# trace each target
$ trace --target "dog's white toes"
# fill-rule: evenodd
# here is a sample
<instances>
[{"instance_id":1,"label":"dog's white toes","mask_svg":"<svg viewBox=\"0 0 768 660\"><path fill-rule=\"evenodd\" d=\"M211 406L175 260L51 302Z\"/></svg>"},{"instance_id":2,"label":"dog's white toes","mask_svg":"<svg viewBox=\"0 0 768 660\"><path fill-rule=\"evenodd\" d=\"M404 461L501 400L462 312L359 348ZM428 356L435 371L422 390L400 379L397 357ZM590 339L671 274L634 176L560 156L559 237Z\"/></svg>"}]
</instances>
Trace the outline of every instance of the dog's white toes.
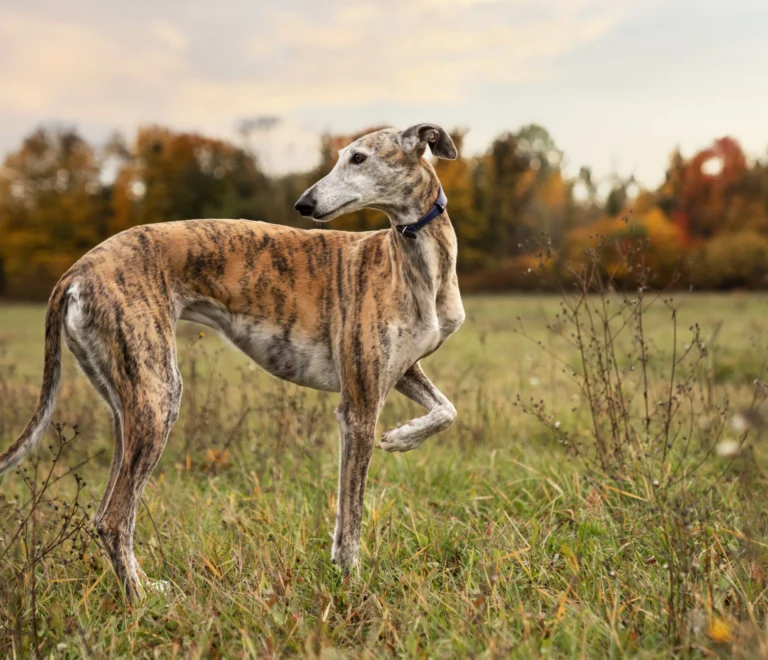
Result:
<instances>
[{"instance_id":1,"label":"dog's white toes","mask_svg":"<svg viewBox=\"0 0 768 660\"><path fill-rule=\"evenodd\" d=\"M406 452L417 448L419 445L405 438L401 437L402 431L402 427L387 432L383 435L377 447L378 448L391 453L398 452Z\"/></svg>"},{"instance_id":2,"label":"dog's white toes","mask_svg":"<svg viewBox=\"0 0 768 660\"><path fill-rule=\"evenodd\" d=\"M378 449L389 452L394 452L398 451L397 446L391 443L381 442L375 447Z\"/></svg>"},{"instance_id":3,"label":"dog's white toes","mask_svg":"<svg viewBox=\"0 0 768 660\"><path fill-rule=\"evenodd\" d=\"M172 587L171 583L165 580L151 580L147 579L145 583L147 591L155 594L162 595L166 595L170 594Z\"/></svg>"}]
</instances>

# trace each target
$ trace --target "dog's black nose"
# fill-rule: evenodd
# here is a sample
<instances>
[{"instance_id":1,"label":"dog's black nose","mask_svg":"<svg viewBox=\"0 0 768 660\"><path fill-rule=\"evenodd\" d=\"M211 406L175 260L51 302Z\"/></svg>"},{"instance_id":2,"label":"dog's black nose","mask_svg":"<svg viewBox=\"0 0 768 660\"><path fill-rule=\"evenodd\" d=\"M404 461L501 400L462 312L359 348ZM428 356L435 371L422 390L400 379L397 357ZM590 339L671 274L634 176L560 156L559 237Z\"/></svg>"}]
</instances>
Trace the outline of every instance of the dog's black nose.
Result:
<instances>
[{"instance_id":1,"label":"dog's black nose","mask_svg":"<svg viewBox=\"0 0 768 660\"><path fill-rule=\"evenodd\" d=\"M315 202L308 193L303 194L295 204L295 209L303 216L307 217L312 215L315 209Z\"/></svg>"}]
</instances>

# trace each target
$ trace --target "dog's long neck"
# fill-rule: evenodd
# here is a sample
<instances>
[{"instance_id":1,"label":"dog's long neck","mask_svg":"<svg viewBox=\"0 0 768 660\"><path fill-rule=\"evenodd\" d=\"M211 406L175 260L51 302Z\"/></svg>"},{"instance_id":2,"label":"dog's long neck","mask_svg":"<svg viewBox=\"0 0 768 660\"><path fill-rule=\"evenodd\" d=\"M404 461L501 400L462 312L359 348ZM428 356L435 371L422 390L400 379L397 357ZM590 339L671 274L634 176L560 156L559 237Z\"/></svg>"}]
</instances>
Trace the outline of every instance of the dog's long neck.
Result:
<instances>
[{"instance_id":1,"label":"dog's long neck","mask_svg":"<svg viewBox=\"0 0 768 660\"><path fill-rule=\"evenodd\" d=\"M431 165L424 161L423 166L419 167L412 180L404 191L404 198L401 203L381 208L388 214L392 224L401 226L415 223L429 211L437 198L440 185L438 178Z\"/></svg>"},{"instance_id":2,"label":"dog's long neck","mask_svg":"<svg viewBox=\"0 0 768 660\"><path fill-rule=\"evenodd\" d=\"M393 226L388 235L389 250L394 272L401 280L404 287L409 290L418 298L434 299L445 283L452 282L456 264L456 236L446 211L417 232L416 239L405 237L394 226L412 224L426 214L432 207L438 195L440 183L434 170L429 166L421 169L421 178L403 204L396 207L384 209Z\"/></svg>"}]
</instances>

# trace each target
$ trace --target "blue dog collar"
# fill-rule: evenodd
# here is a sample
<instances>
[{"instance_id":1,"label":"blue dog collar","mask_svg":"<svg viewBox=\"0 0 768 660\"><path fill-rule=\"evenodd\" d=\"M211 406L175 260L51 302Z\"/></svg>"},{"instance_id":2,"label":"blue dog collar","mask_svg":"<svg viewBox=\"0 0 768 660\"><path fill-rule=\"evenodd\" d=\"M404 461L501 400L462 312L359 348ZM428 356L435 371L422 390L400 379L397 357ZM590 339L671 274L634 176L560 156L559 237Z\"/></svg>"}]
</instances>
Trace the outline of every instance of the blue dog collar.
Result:
<instances>
[{"instance_id":1,"label":"blue dog collar","mask_svg":"<svg viewBox=\"0 0 768 660\"><path fill-rule=\"evenodd\" d=\"M439 189L438 196L431 209L415 223L406 225L395 225L395 228L405 237L412 239L416 239L418 230L420 230L445 211L447 204L447 198L443 190L442 185L439 185Z\"/></svg>"}]
</instances>

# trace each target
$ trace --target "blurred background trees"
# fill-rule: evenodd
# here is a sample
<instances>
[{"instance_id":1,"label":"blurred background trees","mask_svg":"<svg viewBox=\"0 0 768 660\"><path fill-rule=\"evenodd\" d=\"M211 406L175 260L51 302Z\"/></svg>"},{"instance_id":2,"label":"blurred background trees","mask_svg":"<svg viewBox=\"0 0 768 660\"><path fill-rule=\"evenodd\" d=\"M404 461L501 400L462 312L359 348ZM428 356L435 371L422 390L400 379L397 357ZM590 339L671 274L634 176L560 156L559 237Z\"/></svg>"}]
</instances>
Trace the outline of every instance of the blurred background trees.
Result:
<instances>
[{"instance_id":1,"label":"blurred background trees","mask_svg":"<svg viewBox=\"0 0 768 660\"><path fill-rule=\"evenodd\" d=\"M449 211L460 242L459 265L464 290L543 289L545 282L529 275L536 265L535 244L546 239L558 255L552 272L564 277L568 264L579 263L598 238L642 237L649 242L648 264L654 271L655 283L705 288L766 287L768 268L768 162L749 162L739 144L728 136L715 140L710 147L688 157L676 150L671 155L664 183L656 190L642 190L632 178L613 177L605 200L597 198L598 184L587 167L570 180L563 172L563 154L545 127L531 124L498 136L483 154L472 158L463 154L464 128L451 133L461 155L457 160L434 162L449 199ZM352 135L324 135L321 140L319 165L312 171L276 176L268 172L255 152L251 140L269 132L262 124L244 127L242 145L153 125L140 128L132 143L117 135L99 147L88 143L74 129L40 128L25 138L19 148L6 157L0 170L0 298L45 299L59 276L82 254L109 236L136 225L192 218L240 218L306 227L312 224L293 211L293 204L305 188L334 167L339 149L376 126ZM331 228L358 231L388 227L385 215L368 209L337 219Z\"/></svg>"}]
</instances>

